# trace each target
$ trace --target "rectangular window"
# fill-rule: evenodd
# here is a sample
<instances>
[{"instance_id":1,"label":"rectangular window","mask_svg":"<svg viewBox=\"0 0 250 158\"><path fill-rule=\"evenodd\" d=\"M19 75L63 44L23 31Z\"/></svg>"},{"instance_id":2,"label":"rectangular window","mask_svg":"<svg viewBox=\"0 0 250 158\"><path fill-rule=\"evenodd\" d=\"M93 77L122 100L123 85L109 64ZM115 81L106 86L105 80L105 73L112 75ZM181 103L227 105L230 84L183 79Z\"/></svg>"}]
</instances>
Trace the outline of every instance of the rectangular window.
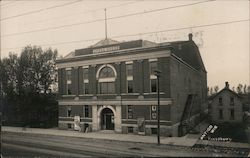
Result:
<instances>
[{"instance_id":1,"label":"rectangular window","mask_svg":"<svg viewBox=\"0 0 250 158\"><path fill-rule=\"evenodd\" d=\"M88 105L84 105L84 115L85 117L89 117L89 106Z\"/></svg>"},{"instance_id":2,"label":"rectangular window","mask_svg":"<svg viewBox=\"0 0 250 158\"><path fill-rule=\"evenodd\" d=\"M83 68L83 78L84 80L89 79L88 74L88 68Z\"/></svg>"},{"instance_id":3,"label":"rectangular window","mask_svg":"<svg viewBox=\"0 0 250 158\"><path fill-rule=\"evenodd\" d=\"M234 103L234 97L231 97L230 100L230 105L232 105L233 107Z\"/></svg>"},{"instance_id":4,"label":"rectangular window","mask_svg":"<svg viewBox=\"0 0 250 158\"><path fill-rule=\"evenodd\" d=\"M67 117L71 117L71 107L69 107L71 106L67 107Z\"/></svg>"},{"instance_id":5,"label":"rectangular window","mask_svg":"<svg viewBox=\"0 0 250 158\"><path fill-rule=\"evenodd\" d=\"M66 82L67 80L66 85L66 90L68 95L71 95L72 93L71 87L72 79L72 73L71 69L67 69L69 70L66 70Z\"/></svg>"},{"instance_id":6,"label":"rectangular window","mask_svg":"<svg viewBox=\"0 0 250 158\"><path fill-rule=\"evenodd\" d=\"M157 60L152 60L154 61L151 60L149 64L150 64L150 91L153 92L157 92L157 77L155 75L155 70L157 70Z\"/></svg>"},{"instance_id":7,"label":"rectangular window","mask_svg":"<svg viewBox=\"0 0 250 158\"><path fill-rule=\"evenodd\" d=\"M223 110L221 109L219 109L219 119L223 119Z\"/></svg>"},{"instance_id":8,"label":"rectangular window","mask_svg":"<svg viewBox=\"0 0 250 158\"><path fill-rule=\"evenodd\" d=\"M220 96L219 101L219 105L222 105L223 104L222 99Z\"/></svg>"},{"instance_id":9,"label":"rectangular window","mask_svg":"<svg viewBox=\"0 0 250 158\"><path fill-rule=\"evenodd\" d=\"M154 75L154 71L157 70L157 61L153 61L151 62L150 63L150 75Z\"/></svg>"},{"instance_id":10,"label":"rectangular window","mask_svg":"<svg viewBox=\"0 0 250 158\"><path fill-rule=\"evenodd\" d=\"M128 119L132 119L133 117L133 112L132 105L128 105L128 110L127 108L128 112L127 110L128 115Z\"/></svg>"},{"instance_id":11,"label":"rectangular window","mask_svg":"<svg viewBox=\"0 0 250 158\"><path fill-rule=\"evenodd\" d=\"M71 68L70 70L66 70L66 76L67 84L71 84L72 77L72 73Z\"/></svg>"},{"instance_id":12,"label":"rectangular window","mask_svg":"<svg viewBox=\"0 0 250 158\"><path fill-rule=\"evenodd\" d=\"M89 94L89 83L87 82L88 83L83 83L83 94Z\"/></svg>"},{"instance_id":13,"label":"rectangular window","mask_svg":"<svg viewBox=\"0 0 250 158\"><path fill-rule=\"evenodd\" d=\"M234 109L230 109L230 119L233 120L235 119L235 116Z\"/></svg>"},{"instance_id":14,"label":"rectangular window","mask_svg":"<svg viewBox=\"0 0 250 158\"><path fill-rule=\"evenodd\" d=\"M71 123L66 124L68 125L68 129L71 129L72 127Z\"/></svg>"},{"instance_id":15,"label":"rectangular window","mask_svg":"<svg viewBox=\"0 0 250 158\"><path fill-rule=\"evenodd\" d=\"M126 64L126 72L127 76L133 76L133 64Z\"/></svg>"},{"instance_id":16,"label":"rectangular window","mask_svg":"<svg viewBox=\"0 0 250 158\"><path fill-rule=\"evenodd\" d=\"M67 84L67 95L71 95L72 93L70 84Z\"/></svg>"},{"instance_id":17,"label":"rectangular window","mask_svg":"<svg viewBox=\"0 0 250 158\"><path fill-rule=\"evenodd\" d=\"M82 92L84 93L82 94L89 94L89 79L88 72L89 74L88 68L83 68L83 88L82 86L83 90Z\"/></svg>"},{"instance_id":18,"label":"rectangular window","mask_svg":"<svg viewBox=\"0 0 250 158\"><path fill-rule=\"evenodd\" d=\"M114 94L115 92L115 83L113 82L101 82L100 85L100 93L103 94Z\"/></svg>"},{"instance_id":19,"label":"rectangular window","mask_svg":"<svg viewBox=\"0 0 250 158\"><path fill-rule=\"evenodd\" d=\"M128 133L133 133L133 127L128 127Z\"/></svg>"},{"instance_id":20,"label":"rectangular window","mask_svg":"<svg viewBox=\"0 0 250 158\"><path fill-rule=\"evenodd\" d=\"M131 63L127 64L126 63L126 68L127 82L127 93L133 93L133 64Z\"/></svg>"},{"instance_id":21,"label":"rectangular window","mask_svg":"<svg viewBox=\"0 0 250 158\"><path fill-rule=\"evenodd\" d=\"M131 80L127 81L128 86L127 84L128 88L127 86L128 90L127 88L128 93L133 93L133 80Z\"/></svg>"},{"instance_id":22,"label":"rectangular window","mask_svg":"<svg viewBox=\"0 0 250 158\"><path fill-rule=\"evenodd\" d=\"M157 92L157 79L152 79L150 80L151 86L151 92Z\"/></svg>"},{"instance_id":23,"label":"rectangular window","mask_svg":"<svg viewBox=\"0 0 250 158\"><path fill-rule=\"evenodd\" d=\"M157 128L151 128L151 134L157 134Z\"/></svg>"}]
</instances>

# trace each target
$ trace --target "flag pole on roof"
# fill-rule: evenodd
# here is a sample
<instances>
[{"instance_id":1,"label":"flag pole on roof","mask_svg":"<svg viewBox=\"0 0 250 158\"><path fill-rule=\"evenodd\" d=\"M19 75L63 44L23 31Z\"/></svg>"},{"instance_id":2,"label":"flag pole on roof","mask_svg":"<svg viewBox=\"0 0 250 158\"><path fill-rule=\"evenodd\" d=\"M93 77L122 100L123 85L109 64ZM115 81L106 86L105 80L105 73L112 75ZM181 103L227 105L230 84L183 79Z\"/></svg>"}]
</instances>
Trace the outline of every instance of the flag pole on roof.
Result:
<instances>
[{"instance_id":1,"label":"flag pole on roof","mask_svg":"<svg viewBox=\"0 0 250 158\"><path fill-rule=\"evenodd\" d=\"M107 39L107 19L106 12L106 8L104 9L105 13L105 39Z\"/></svg>"}]
</instances>

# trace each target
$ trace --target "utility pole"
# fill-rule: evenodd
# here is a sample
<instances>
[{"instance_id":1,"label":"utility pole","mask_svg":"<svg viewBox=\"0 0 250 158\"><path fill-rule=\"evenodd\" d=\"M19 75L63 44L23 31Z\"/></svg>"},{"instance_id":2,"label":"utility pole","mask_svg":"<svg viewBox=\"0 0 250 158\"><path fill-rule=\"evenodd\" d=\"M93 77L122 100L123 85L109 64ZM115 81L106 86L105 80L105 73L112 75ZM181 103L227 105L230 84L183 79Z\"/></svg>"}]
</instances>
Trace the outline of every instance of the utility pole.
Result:
<instances>
[{"instance_id":1,"label":"utility pole","mask_svg":"<svg viewBox=\"0 0 250 158\"><path fill-rule=\"evenodd\" d=\"M2 89L2 79L0 79L0 111L1 109L0 114L0 158L2 158L2 120L3 116L2 118L3 112L3 105L2 98L3 100ZM2 30L1 32L1 21L0 23L0 63L2 62L1 59L1 40L2 42L1 34ZM1 10L2 0L0 0L0 20L1 18Z\"/></svg>"},{"instance_id":2,"label":"utility pole","mask_svg":"<svg viewBox=\"0 0 250 158\"><path fill-rule=\"evenodd\" d=\"M157 145L160 145L160 97L159 88L160 90L159 85L159 80L161 72L160 70L156 70L155 69L154 74L157 78L157 91L158 99L157 114Z\"/></svg>"}]
</instances>

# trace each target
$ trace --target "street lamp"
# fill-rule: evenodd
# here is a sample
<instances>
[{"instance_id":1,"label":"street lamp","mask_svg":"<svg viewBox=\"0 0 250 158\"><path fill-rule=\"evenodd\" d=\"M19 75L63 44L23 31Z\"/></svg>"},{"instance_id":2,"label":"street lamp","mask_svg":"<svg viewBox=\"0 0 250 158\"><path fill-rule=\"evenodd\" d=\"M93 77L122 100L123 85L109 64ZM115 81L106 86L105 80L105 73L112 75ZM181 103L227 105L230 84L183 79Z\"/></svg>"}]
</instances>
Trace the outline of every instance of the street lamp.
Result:
<instances>
[{"instance_id":1,"label":"street lamp","mask_svg":"<svg viewBox=\"0 0 250 158\"><path fill-rule=\"evenodd\" d=\"M156 70L155 69L154 74L157 78L157 91L158 99L158 103L157 110L158 108L157 113L157 144L160 145L160 101L159 86L159 80L161 72L160 70Z\"/></svg>"}]
</instances>

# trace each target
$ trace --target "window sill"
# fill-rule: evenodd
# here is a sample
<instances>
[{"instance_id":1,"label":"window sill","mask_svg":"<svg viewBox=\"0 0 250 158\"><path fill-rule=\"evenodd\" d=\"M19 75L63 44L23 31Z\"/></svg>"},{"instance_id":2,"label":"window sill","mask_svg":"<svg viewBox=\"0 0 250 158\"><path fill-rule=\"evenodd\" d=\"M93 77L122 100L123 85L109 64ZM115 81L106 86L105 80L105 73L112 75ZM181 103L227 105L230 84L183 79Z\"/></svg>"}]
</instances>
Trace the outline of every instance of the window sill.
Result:
<instances>
[{"instance_id":1,"label":"window sill","mask_svg":"<svg viewBox=\"0 0 250 158\"><path fill-rule=\"evenodd\" d=\"M115 96L118 95L114 93L112 94L96 94L96 96L103 96L107 95L111 96Z\"/></svg>"},{"instance_id":2,"label":"window sill","mask_svg":"<svg viewBox=\"0 0 250 158\"><path fill-rule=\"evenodd\" d=\"M82 97L83 96L95 96L92 94L80 94L82 95L78 95Z\"/></svg>"},{"instance_id":3,"label":"window sill","mask_svg":"<svg viewBox=\"0 0 250 158\"><path fill-rule=\"evenodd\" d=\"M143 93L143 95L146 95L157 94L157 92L152 92L148 93ZM160 94L166 94L164 92L160 92Z\"/></svg>"},{"instance_id":4,"label":"window sill","mask_svg":"<svg viewBox=\"0 0 250 158\"><path fill-rule=\"evenodd\" d=\"M140 93L121 93L121 95L140 95Z\"/></svg>"},{"instance_id":5,"label":"window sill","mask_svg":"<svg viewBox=\"0 0 250 158\"><path fill-rule=\"evenodd\" d=\"M77 95L62 95L62 97L75 97Z\"/></svg>"}]
</instances>

